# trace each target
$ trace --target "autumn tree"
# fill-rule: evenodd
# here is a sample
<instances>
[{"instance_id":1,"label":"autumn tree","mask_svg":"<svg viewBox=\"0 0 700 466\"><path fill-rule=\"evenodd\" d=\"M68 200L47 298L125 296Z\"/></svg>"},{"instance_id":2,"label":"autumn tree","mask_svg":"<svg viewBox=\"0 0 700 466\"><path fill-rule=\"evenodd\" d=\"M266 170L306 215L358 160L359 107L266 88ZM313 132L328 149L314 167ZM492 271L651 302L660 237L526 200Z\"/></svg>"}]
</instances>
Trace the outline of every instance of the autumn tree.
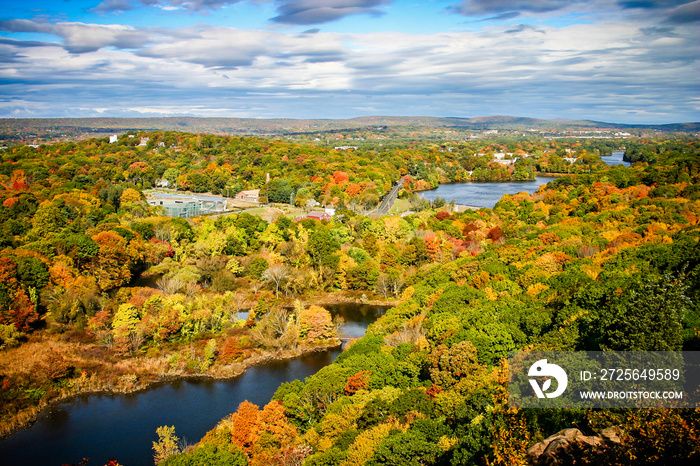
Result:
<instances>
[{"instance_id":1,"label":"autumn tree","mask_svg":"<svg viewBox=\"0 0 700 466\"><path fill-rule=\"evenodd\" d=\"M133 203L141 202L141 193L133 188L128 188L124 190L121 196L120 201L122 205Z\"/></svg>"},{"instance_id":2,"label":"autumn tree","mask_svg":"<svg viewBox=\"0 0 700 466\"><path fill-rule=\"evenodd\" d=\"M258 406L247 401L243 401L239 406L236 412L232 414L231 421L231 439L232 443L240 448L250 456L258 439L257 426L259 421L260 411Z\"/></svg>"},{"instance_id":3,"label":"autumn tree","mask_svg":"<svg viewBox=\"0 0 700 466\"><path fill-rule=\"evenodd\" d=\"M177 443L179 439L175 434L175 426L162 426L155 429L158 436L158 442L153 442L154 458L155 464L157 465L168 458L179 453L180 449Z\"/></svg>"},{"instance_id":4,"label":"autumn tree","mask_svg":"<svg viewBox=\"0 0 700 466\"><path fill-rule=\"evenodd\" d=\"M114 231L104 231L92 237L93 241L99 245L99 254L96 261L92 266L94 272L99 286L103 291L126 283L131 279L131 272L130 267L132 263L128 248L128 241Z\"/></svg>"},{"instance_id":5,"label":"autumn tree","mask_svg":"<svg viewBox=\"0 0 700 466\"><path fill-rule=\"evenodd\" d=\"M321 342L336 337L336 328L331 315L325 308L314 305L302 310L299 315L300 337L310 342Z\"/></svg>"},{"instance_id":6,"label":"autumn tree","mask_svg":"<svg viewBox=\"0 0 700 466\"><path fill-rule=\"evenodd\" d=\"M39 315L36 309L37 290L33 287L35 299L31 299L31 290L29 297L23 287L18 274L18 268L16 263L12 258L6 257L0 257L0 324L13 324L18 331L25 332L31 330L31 326L39 319Z\"/></svg>"}]
</instances>

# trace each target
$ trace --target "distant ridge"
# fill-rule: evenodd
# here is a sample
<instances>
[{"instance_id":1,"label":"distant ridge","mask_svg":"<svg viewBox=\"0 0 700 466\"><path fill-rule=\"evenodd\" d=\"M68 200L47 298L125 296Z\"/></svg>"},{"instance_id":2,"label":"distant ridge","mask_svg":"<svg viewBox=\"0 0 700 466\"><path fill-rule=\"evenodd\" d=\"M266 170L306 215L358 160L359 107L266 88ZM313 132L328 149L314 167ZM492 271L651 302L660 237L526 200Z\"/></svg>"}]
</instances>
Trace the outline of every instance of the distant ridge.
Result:
<instances>
[{"instance_id":1,"label":"distant ridge","mask_svg":"<svg viewBox=\"0 0 700 466\"><path fill-rule=\"evenodd\" d=\"M494 116L470 118L443 117L368 116L348 119L284 119L169 117L143 118L50 118L28 119L0 119L0 141L15 141L32 139L47 140L75 137L99 137L108 134L129 131L178 131L227 135L271 136L382 127L429 127L471 130L558 131L633 130L671 132L700 132L700 122L681 123L657 125L631 125L582 120L557 119L552 120L507 116Z\"/></svg>"}]
</instances>

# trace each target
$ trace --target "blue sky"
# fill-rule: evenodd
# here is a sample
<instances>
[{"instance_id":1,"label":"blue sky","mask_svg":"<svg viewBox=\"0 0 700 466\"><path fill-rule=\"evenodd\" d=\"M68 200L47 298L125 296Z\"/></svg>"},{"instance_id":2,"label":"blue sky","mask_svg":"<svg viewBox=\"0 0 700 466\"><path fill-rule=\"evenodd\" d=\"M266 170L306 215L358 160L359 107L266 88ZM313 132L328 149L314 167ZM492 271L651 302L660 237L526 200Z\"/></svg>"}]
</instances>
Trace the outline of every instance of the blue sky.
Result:
<instances>
[{"instance_id":1,"label":"blue sky","mask_svg":"<svg viewBox=\"0 0 700 466\"><path fill-rule=\"evenodd\" d=\"M177 116L280 118L347 118L371 115L479 117L492 115L584 119L623 123L663 123L700 121L700 1L676 0L623 1L575 0L27 0L23 2L0 0L0 117L126 117Z\"/></svg>"}]
</instances>

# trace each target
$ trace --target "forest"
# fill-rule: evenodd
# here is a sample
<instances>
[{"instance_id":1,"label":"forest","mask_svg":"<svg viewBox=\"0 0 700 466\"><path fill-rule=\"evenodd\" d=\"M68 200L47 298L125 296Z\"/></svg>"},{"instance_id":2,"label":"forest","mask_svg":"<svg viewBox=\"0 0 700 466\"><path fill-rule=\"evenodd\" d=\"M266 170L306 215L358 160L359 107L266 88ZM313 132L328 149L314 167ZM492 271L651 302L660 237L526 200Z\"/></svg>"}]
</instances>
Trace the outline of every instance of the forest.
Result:
<instances>
[{"instance_id":1,"label":"forest","mask_svg":"<svg viewBox=\"0 0 700 466\"><path fill-rule=\"evenodd\" d=\"M194 375L229 378L266 357L288 357L338 344L338 324L321 304L328 299L375 300L395 305L330 365L305 380L283 384L265 407L244 402L196 444L181 451L173 425L159 428L153 452L156 464L327 465L528 464L527 449L555 432L574 426L589 436L615 426L621 433L621 442L574 451L576 464L636 464L636 457L657 465L699 457L700 409L611 410L519 410L508 406L506 358L514 350L700 351L700 227L700 140L689 137L626 140L493 138L464 141L386 141L353 149L336 149L269 139L169 132L123 134L115 144L103 138L33 147L19 145L0 150L0 400L0 430L6 435L29 422L50 402L76 393L135 390L157 380ZM188 219L167 217L146 203L144 192L164 178L183 191L234 195L243 189L260 189L265 202L304 205L309 198L337 209L332 221L294 220L282 215L270 221L247 213ZM454 212L449 205L431 209L414 194L450 182L529 180L540 172L560 176L533 194L505 195L494 208ZM406 216L366 217L358 207L372 208L400 177L404 182L400 196L411 206ZM623 146L631 167L609 166L601 159ZM151 277L156 286L138 286L138 280ZM513 163L498 163L495 154Z\"/></svg>"}]
</instances>

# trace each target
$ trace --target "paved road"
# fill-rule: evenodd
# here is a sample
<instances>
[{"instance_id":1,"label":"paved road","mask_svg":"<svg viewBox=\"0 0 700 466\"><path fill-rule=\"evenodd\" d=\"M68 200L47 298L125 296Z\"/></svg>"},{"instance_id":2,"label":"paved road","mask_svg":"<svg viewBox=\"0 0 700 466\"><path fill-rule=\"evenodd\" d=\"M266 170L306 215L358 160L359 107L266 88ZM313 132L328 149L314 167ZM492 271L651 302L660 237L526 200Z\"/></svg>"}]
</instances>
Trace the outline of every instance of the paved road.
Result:
<instances>
[{"instance_id":1,"label":"paved road","mask_svg":"<svg viewBox=\"0 0 700 466\"><path fill-rule=\"evenodd\" d=\"M367 215L384 215L388 214L396 199L401 188L403 184L403 179L399 179L387 194L376 209L368 213Z\"/></svg>"}]
</instances>

